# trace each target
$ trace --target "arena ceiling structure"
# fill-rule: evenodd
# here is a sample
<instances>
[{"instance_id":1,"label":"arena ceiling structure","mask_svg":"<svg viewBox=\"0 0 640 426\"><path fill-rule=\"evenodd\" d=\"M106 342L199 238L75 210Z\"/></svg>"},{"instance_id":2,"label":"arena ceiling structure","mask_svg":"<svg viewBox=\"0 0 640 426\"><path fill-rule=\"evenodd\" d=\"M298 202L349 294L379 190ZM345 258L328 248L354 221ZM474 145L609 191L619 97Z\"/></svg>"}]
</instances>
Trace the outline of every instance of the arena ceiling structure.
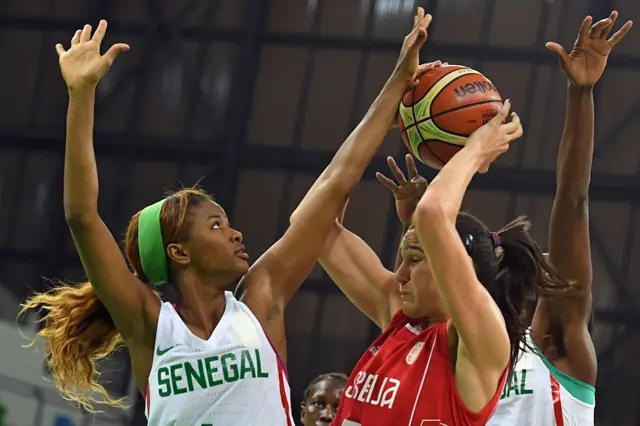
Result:
<instances>
[{"instance_id":1,"label":"arena ceiling structure","mask_svg":"<svg viewBox=\"0 0 640 426\"><path fill-rule=\"evenodd\" d=\"M0 201L0 281L16 302L14 311L4 302L2 316L12 321L18 304L31 290L45 287L44 276L81 281L84 275L63 218L62 183L66 94L54 49L55 42L67 43L76 29L105 17L110 23L106 44L122 41L131 44L131 50L122 55L98 87L95 141L100 177L100 212L112 231L120 238L131 215L172 188L199 183L214 193L230 215L232 224L243 232L248 251L256 258L286 230L290 213L365 112L390 74L416 5L435 15L422 61L441 60L473 67L487 75L521 115L526 135L485 175L476 177L464 205L495 229L521 213L533 219L537 241L546 246L549 214L555 190L555 159L564 119L565 79L544 43L552 40L571 47L583 17L591 13L597 20L616 8L621 20L640 19L640 3L636 0L233 0L0 0ZM596 92L596 151L590 194L590 204L596 327L593 334L599 357L597 425L640 425L640 363L636 362L640 344L640 213L640 28L635 28L616 48ZM287 308L289 372L296 409L304 386L318 373L349 370L380 330L353 307L320 269L316 269ZM386 172L385 156L400 158L406 152L398 132L393 130L351 200L345 224L365 239L389 266L393 262L400 233L392 197L375 179L375 171ZM432 179L434 172L423 167L420 172Z\"/></svg>"}]
</instances>

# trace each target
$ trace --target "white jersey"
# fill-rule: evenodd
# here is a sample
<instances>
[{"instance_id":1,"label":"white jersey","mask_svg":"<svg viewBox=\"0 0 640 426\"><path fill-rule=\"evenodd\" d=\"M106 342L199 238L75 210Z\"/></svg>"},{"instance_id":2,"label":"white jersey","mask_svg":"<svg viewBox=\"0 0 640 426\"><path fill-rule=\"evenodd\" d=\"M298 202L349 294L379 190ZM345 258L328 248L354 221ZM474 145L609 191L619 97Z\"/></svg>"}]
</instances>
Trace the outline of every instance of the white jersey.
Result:
<instances>
[{"instance_id":1,"label":"white jersey","mask_svg":"<svg viewBox=\"0 0 640 426\"><path fill-rule=\"evenodd\" d=\"M535 351L524 347L524 352L516 363L511 383L506 384L495 412L487 426L594 426L595 388L563 373L553 366L540 352L527 332L527 340Z\"/></svg>"},{"instance_id":2,"label":"white jersey","mask_svg":"<svg viewBox=\"0 0 640 426\"><path fill-rule=\"evenodd\" d=\"M231 292L225 292L226 307L219 323L208 340L204 340L192 334L170 303L162 303L157 327L154 356L145 396L146 415L149 425L160 426L253 426L293 426L290 404L290 392L285 369L258 321L246 305L236 300Z\"/></svg>"}]
</instances>

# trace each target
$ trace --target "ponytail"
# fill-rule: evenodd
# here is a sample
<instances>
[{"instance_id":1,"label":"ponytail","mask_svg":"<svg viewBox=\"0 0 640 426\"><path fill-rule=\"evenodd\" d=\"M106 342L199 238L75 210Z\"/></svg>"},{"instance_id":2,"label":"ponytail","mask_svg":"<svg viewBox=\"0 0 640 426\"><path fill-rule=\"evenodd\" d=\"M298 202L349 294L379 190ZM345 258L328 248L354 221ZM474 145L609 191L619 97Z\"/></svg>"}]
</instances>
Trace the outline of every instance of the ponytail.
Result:
<instances>
[{"instance_id":1,"label":"ponytail","mask_svg":"<svg viewBox=\"0 0 640 426\"><path fill-rule=\"evenodd\" d=\"M490 291L504 317L511 344L512 364L516 361L521 347L520 343L526 344L526 332L531 315L525 315L528 306L534 306L538 296L567 297L575 295L575 287L572 282L563 279L545 257L541 249L530 234L531 224L525 217L519 217L499 230L494 238L495 251L498 262L498 269L493 286Z\"/></svg>"},{"instance_id":2,"label":"ponytail","mask_svg":"<svg viewBox=\"0 0 640 426\"><path fill-rule=\"evenodd\" d=\"M41 338L45 343L45 356L48 367L63 398L76 403L88 412L95 413L94 404L99 403L120 408L124 407L123 399L112 399L104 387L98 383L99 373L96 369L96 362L106 358L123 345L123 341L105 307L98 298L90 283L75 286L69 285L58 285L47 292L34 294L21 306L20 315L31 309L37 309L45 314L39 321L44 324L29 346L33 346Z\"/></svg>"}]
</instances>

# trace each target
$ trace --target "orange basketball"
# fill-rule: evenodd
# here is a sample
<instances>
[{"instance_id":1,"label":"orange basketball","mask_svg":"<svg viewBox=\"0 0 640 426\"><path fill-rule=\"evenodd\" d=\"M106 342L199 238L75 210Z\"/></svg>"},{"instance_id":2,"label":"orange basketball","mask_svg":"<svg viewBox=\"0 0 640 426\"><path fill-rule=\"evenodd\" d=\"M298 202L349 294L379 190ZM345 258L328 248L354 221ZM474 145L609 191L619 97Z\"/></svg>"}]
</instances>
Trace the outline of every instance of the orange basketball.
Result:
<instances>
[{"instance_id":1,"label":"orange basketball","mask_svg":"<svg viewBox=\"0 0 640 426\"><path fill-rule=\"evenodd\" d=\"M405 94L399 108L399 124L404 142L412 154L423 163L435 169L441 169L465 144L467 139L474 131L494 117L502 108L502 99L493 83L478 71L460 65L447 65L431 70L420 76L418 85Z\"/></svg>"}]
</instances>

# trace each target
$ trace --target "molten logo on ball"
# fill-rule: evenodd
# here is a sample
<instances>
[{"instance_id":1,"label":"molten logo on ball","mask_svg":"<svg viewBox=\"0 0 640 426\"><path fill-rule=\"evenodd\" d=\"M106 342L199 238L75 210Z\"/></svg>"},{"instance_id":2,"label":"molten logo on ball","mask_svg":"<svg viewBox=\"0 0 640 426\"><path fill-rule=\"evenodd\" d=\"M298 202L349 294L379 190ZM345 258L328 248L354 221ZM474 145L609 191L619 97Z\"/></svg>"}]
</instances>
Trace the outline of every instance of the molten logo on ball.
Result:
<instances>
[{"instance_id":1,"label":"molten logo on ball","mask_svg":"<svg viewBox=\"0 0 640 426\"><path fill-rule=\"evenodd\" d=\"M473 94L477 92L482 93L486 93L490 91L497 92L497 90L493 84L490 81L485 80L479 81L468 83L459 87L454 89L454 91L458 98L462 98L469 94Z\"/></svg>"}]
</instances>

